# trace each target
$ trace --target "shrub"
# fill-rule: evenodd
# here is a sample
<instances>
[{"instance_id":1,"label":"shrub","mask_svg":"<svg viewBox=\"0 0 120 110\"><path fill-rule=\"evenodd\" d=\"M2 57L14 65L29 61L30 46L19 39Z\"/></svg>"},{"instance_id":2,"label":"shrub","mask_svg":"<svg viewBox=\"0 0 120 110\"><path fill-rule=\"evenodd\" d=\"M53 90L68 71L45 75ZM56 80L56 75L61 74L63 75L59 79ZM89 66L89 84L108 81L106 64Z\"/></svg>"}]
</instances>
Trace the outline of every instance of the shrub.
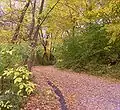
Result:
<instances>
[{"instance_id":1,"label":"shrub","mask_svg":"<svg viewBox=\"0 0 120 110\"><path fill-rule=\"evenodd\" d=\"M12 109L19 110L20 105L23 100L23 98L27 97L29 95L33 92L34 88L34 84L28 80L30 80L30 77L31 73L24 67L19 67L17 68L13 69L15 68L13 68L5 70L3 74L0 76L2 84L0 98L1 96L0 101L0 108L5 109Z\"/></svg>"},{"instance_id":2,"label":"shrub","mask_svg":"<svg viewBox=\"0 0 120 110\"><path fill-rule=\"evenodd\" d=\"M18 43L18 45L16 44L12 45L14 44L3 44L1 45L0 46L0 73L2 73L5 69L11 67L9 68L16 66L23 65L27 62L26 61L30 54L30 49L27 44L23 44L19 45Z\"/></svg>"},{"instance_id":3,"label":"shrub","mask_svg":"<svg viewBox=\"0 0 120 110\"><path fill-rule=\"evenodd\" d=\"M119 63L120 59L120 40L117 40L113 43L109 44L109 40L107 37L107 33L104 27L104 26L96 24L91 24L83 31L85 32L76 32L74 37L72 36L70 36L63 41L63 45L59 48L59 52L61 52L60 56L57 58L59 58L57 61L57 66L64 68L67 68L72 69L76 71L86 70L88 71L92 71L91 73L99 75L106 74L111 66L115 65L115 64Z\"/></svg>"},{"instance_id":4,"label":"shrub","mask_svg":"<svg viewBox=\"0 0 120 110\"><path fill-rule=\"evenodd\" d=\"M105 31L102 29L103 28L96 25L90 25L92 26L88 27L84 33L76 33L74 37L73 36L69 36L71 37L65 39L63 42L63 44L61 48L62 56L61 55L61 60L64 66L64 63L66 67L71 68L73 65L74 67L78 65L82 67L86 65L86 63L90 62L92 58L93 57L97 57L98 55L103 56L99 54L99 53L103 54L101 53L106 50L103 49L107 46L108 39L105 36Z\"/></svg>"},{"instance_id":5,"label":"shrub","mask_svg":"<svg viewBox=\"0 0 120 110\"><path fill-rule=\"evenodd\" d=\"M9 109L12 110L17 110L21 109L19 108L21 104L22 103L24 98L31 94L32 91L33 93L34 85L31 81L30 83L30 77L31 73L28 70L26 66L25 68L26 61L29 57L30 53L30 49L28 45L26 44L4 44L0 45L0 108L3 110Z\"/></svg>"}]
</instances>

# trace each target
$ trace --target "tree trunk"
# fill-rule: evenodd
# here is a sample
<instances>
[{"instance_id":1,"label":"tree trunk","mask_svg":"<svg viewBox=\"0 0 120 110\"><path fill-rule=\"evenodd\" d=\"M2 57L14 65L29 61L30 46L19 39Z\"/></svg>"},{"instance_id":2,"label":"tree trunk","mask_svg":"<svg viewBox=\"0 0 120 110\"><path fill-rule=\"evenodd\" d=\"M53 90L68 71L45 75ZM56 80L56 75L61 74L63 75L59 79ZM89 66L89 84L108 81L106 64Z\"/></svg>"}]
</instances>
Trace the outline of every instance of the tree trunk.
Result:
<instances>
[{"instance_id":1,"label":"tree trunk","mask_svg":"<svg viewBox=\"0 0 120 110\"><path fill-rule=\"evenodd\" d=\"M36 28L33 38L34 44L33 42L33 47L35 47L37 42L39 32L40 26L40 22L41 18L39 17L38 17L37 25ZM42 0L41 3L41 5L39 9L39 16L40 16L40 13L41 15L43 10L44 4L44 2L46 1Z\"/></svg>"},{"instance_id":2,"label":"tree trunk","mask_svg":"<svg viewBox=\"0 0 120 110\"><path fill-rule=\"evenodd\" d=\"M31 0L28 0L28 1L24 7L21 14L19 21L19 23L18 23L16 28L15 31L15 32L11 41L13 43L15 43L18 37L21 26L22 23L27 10L30 4Z\"/></svg>"},{"instance_id":3,"label":"tree trunk","mask_svg":"<svg viewBox=\"0 0 120 110\"><path fill-rule=\"evenodd\" d=\"M36 0L34 0L34 1L33 5L31 2L32 6L32 22L30 27L31 27L29 32L28 35L29 40L33 39L31 38L34 30L35 24L35 16L36 4Z\"/></svg>"},{"instance_id":4,"label":"tree trunk","mask_svg":"<svg viewBox=\"0 0 120 110\"><path fill-rule=\"evenodd\" d=\"M38 19L36 29L34 34L33 37L31 44L30 44L32 49L31 50L31 54L30 58L28 62L28 67L29 71L31 71L33 64L34 66L35 58L35 52L36 54L35 50L37 43L38 37L40 26L40 17L38 17ZM39 9L39 15L42 14L43 9L44 5L44 2L46 1L42 0L41 3L41 5Z\"/></svg>"}]
</instances>

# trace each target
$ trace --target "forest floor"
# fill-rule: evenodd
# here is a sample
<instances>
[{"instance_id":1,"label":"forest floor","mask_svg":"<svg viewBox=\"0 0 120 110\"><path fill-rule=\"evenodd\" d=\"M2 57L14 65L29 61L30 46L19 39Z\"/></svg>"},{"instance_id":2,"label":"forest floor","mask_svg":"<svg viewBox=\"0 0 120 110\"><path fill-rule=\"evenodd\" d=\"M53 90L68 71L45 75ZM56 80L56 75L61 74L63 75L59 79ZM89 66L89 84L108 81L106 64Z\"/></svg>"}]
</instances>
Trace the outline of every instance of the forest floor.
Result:
<instances>
[{"instance_id":1,"label":"forest floor","mask_svg":"<svg viewBox=\"0 0 120 110\"><path fill-rule=\"evenodd\" d=\"M35 94L31 95L25 105L24 110L120 110L120 82L111 81L111 80L86 74L84 73L76 73L71 71L65 70L61 70L56 68L52 66L43 66L37 67L37 66L33 68L33 78L36 85L37 90L36 90Z\"/></svg>"}]
</instances>

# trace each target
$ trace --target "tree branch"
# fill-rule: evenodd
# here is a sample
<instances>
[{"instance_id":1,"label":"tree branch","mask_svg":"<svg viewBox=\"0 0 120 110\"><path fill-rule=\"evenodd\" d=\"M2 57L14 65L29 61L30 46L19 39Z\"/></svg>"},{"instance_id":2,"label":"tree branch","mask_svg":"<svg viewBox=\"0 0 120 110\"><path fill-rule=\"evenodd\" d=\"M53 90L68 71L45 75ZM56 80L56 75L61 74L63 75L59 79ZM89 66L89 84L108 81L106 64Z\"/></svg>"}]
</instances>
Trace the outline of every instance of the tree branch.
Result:
<instances>
[{"instance_id":1,"label":"tree branch","mask_svg":"<svg viewBox=\"0 0 120 110\"><path fill-rule=\"evenodd\" d=\"M41 21L40 26L42 25L47 18L50 13L55 7L59 2L61 0L58 0L53 6L47 13L43 20Z\"/></svg>"}]
</instances>

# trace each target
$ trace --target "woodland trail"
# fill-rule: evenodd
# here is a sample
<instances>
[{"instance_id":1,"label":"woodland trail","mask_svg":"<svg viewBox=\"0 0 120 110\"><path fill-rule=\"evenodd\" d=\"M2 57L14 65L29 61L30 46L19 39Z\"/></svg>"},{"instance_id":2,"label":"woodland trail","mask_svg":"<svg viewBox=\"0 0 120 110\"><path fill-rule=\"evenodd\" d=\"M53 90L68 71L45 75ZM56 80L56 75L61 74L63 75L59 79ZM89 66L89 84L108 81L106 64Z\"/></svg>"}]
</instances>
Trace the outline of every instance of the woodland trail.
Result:
<instances>
[{"instance_id":1,"label":"woodland trail","mask_svg":"<svg viewBox=\"0 0 120 110\"><path fill-rule=\"evenodd\" d=\"M49 101L45 104L48 106L41 108L40 105L41 102L35 99L30 99L28 104L27 105L27 106L31 106L34 108L30 108L26 110L120 110L120 83L118 82L114 82L107 80L106 80L103 78L97 77L82 73L77 73L69 71L64 70L60 70L52 66L41 66L39 67L34 67L33 70L34 79L40 89L42 88L42 89L47 87L50 88L49 95L51 92L52 91L54 93L57 98L55 98L55 101L57 102L52 102L49 106ZM36 101L36 104L34 104L34 101ZM33 106L37 106L36 108Z\"/></svg>"}]
</instances>

